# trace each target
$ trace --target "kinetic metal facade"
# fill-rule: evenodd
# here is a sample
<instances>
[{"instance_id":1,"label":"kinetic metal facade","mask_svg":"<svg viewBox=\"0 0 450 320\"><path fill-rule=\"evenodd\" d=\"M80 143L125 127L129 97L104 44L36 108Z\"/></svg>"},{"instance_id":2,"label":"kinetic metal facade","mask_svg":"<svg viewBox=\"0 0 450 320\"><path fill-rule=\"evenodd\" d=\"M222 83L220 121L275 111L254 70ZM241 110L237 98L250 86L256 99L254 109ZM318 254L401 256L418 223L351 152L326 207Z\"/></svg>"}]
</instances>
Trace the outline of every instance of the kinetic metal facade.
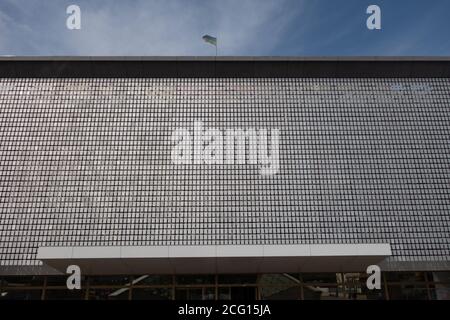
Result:
<instances>
[{"instance_id":1,"label":"kinetic metal facade","mask_svg":"<svg viewBox=\"0 0 450 320\"><path fill-rule=\"evenodd\" d=\"M390 243L392 250L388 263L407 262L427 262L450 266L450 77L280 77L104 77L98 78L84 77L5 77L0 80L0 268L25 265L37 266L42 263L36 259L37 248L43 246L123 246L202 245ZM192 132L195 121L201 121L205 127L220 129L280 129L279 171L272 175L261 175L256 164L174 164L170 157L175 144L171 139L174 129L185 128Z\"/></svg>"}]
</instances>

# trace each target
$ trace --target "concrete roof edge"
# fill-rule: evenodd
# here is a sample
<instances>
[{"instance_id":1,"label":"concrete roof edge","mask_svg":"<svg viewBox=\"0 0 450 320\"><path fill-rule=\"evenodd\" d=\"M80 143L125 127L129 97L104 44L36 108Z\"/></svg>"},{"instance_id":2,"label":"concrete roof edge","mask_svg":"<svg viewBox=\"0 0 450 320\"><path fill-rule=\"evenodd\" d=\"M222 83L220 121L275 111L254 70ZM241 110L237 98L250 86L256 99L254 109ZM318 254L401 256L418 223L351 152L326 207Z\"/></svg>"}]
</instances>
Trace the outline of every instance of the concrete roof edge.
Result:
<instances>
[{"instance_id":1,"label":"concrete roof edge","mask_svg":"<svg viewBox=\"0 0 450 320\"><path fill-rule=\"evenodd\" d=\"M450 61L450 56L217 56L219 57L211 56L16 56L4 55L0 57L0 61L247 61L306 61L328 61L332 62L345 61L391 61L395 62L402 61Z\"/></svg>"}]
</instances>

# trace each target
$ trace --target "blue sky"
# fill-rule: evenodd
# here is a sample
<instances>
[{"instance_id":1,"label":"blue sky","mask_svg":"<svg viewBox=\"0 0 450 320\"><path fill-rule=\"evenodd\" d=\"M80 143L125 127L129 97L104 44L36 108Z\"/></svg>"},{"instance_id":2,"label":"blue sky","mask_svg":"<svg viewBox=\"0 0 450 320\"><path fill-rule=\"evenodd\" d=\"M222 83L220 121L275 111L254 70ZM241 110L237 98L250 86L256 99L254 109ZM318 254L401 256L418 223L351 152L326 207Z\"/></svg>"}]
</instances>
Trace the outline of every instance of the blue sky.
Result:
<instances>
[{"instance_id":1,"label":"blue sky","mask_svg":"<svg viewBox=\"0 0 450 320\"><path fill-rule=\"evenodd\" d=\"M0 55L215 55L214 47L203 42L201 38L205 33L218 37L219 55L295 56L328 55L360 56L377 55L391 56L415 55L450 56L450 0L243 0L43 0L0 0ZM366 27L366 8L372 4L380 5L382 12L382 30L369 31ZM66 25L66 9L71 3L81 7L81 30L67 30Z\"/></svg>"}]
</instances>

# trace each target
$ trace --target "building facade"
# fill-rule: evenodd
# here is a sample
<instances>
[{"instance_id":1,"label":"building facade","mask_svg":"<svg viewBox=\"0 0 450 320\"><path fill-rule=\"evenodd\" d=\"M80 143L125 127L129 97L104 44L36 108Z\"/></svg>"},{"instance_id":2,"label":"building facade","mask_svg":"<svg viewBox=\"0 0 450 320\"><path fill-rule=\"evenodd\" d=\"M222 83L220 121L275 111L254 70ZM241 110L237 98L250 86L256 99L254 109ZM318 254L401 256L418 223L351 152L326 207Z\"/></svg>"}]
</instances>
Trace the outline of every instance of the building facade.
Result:
<instances>
[{"instance_id":1,"label":"building facade","mask_svg":"<svg viewBox=\"0 0 450 320\"><path fill-rule=\"evenodd\" d=\"M173 298L180 299L257 298L409 298L450 299L450 59L443 58L98 58L4 58L0 60L0 273L3 298ZM64 275L68 265L80 266L85 284L82 290L67 292ZM370 265L378 265L383 273L383 289L376 292L365 288L366 268Z\"/></svg>"}]
</instances>

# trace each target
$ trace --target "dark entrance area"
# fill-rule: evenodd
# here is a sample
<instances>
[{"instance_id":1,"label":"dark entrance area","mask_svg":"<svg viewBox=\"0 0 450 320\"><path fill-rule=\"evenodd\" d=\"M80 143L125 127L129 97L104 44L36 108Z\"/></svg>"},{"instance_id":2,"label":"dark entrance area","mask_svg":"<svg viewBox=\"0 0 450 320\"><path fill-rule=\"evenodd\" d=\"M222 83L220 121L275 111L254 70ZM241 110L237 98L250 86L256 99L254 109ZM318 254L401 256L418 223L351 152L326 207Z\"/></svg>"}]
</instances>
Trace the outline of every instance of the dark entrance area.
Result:
<instances>
[{"instance_id":1,"label":"dark entrance area","mask_svg":"<svg viewBox=\"0 0 450 320\"><path fill-rule=\"evenodd\" d=\"M256 300L256 287L232 287L231 290L231 300Z\"/></svg>"}]
</instances>

